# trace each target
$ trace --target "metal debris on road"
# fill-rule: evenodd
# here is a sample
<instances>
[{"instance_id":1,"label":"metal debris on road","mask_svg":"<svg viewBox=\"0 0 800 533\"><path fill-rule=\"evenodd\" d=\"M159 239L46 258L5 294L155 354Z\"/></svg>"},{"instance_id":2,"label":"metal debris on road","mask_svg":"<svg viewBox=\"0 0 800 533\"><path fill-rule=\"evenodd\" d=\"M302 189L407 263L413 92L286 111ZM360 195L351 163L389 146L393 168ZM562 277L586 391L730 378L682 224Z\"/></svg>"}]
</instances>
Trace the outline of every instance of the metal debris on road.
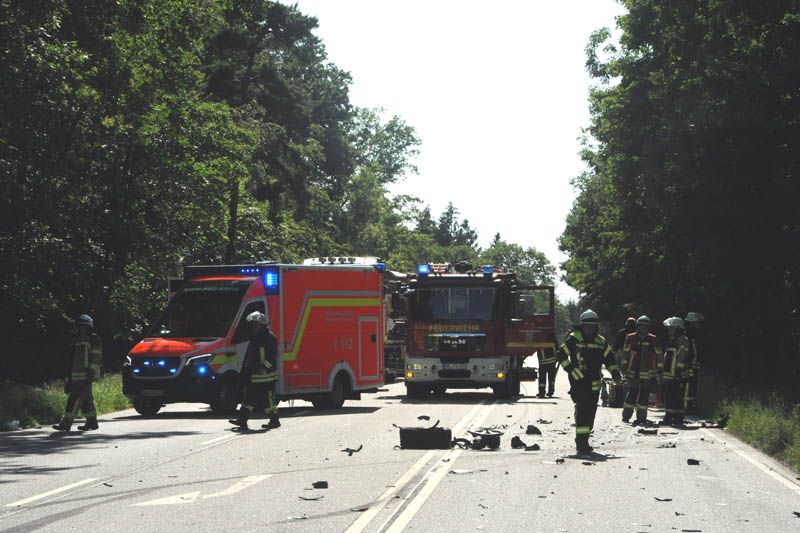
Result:
<instances>
[{"instance_id":1,"label":"metal debris on road","mask_svg":"<svg viewBox=\"0 0 800 533\"><path fill-rule=\"evenodd\" d=\"M352 456L353 454L361 451L363 447L363 444L356 449L350 448L349 447L342 450L340 451L348 453L348 456Z\"/></svg>"},{"instance_id":2,"label":"metal debris on road","mask_svg":"<svg viewBox=\"0 0 800 533\"><path fill-rule=\"evenodd\" d=\"M312 484L313 488L318 489L325 489L329 488L328 482L326 481L317 481Z\"/></svg>"},{"instance_id":3,"label":"metal debris on road","mask_svg":"<svg viewBox=\"0 0 800 533\"><path fill-rule=\"evenodd\" d=\"M542 434L541 430L534 425L533 426L532 424L527 426L526 430L526 434L531 435L542 435Z\"/></svg>"},{"instance_id":4,"label":"metal debris on road","mask_svg":"<svg viewBox=\"0 0 800 533\"><path fill-rule=\"evenodd\" d=\"M490 507L485 505L481 503L479 503L478 506L484 509L489 509Z\"/></svg>"},{"instance_id":5,"label":"metal debris on road","mask_svg":"<svg viewBox=\"0 0 800 533\"><path fill-rule=\"evenodd\" d=\"M321 500L324 496L323 494L319 494L317 495L309 496L299 495L298 497L303 500L308 501L314 501Z\"/></svg>"},{"instance_id":6,"label":"metal debris on road","mask_svg":"<svg viewBox=\"0 0 800 533\"><path fill-rule=\"evenodd\" d=\"M671 502L672 500L672 498L664 498L654 497L656 501L661 502Z\"/></svg>"},{"instance_id":7,"label":"metal debris on road","mask_svg":"<svg viewBox=\"0 0 800 533\"><path fill-rule=\"evenodd\" d=\"M304 520L308 518L308 517L304 512L303 515L299 516L291 516L287 519L292 520Z\"/></svg>"},{"instance_id":8,"label":"metal debris on road","mask_svg":"<svg viewBox=\"0 0 800 533\"><path fill-rule=\"evenodd\" d=\"M688 459L687 460L687 464L690 465L698 465L700 464L700 460L690 458Z\"/></svg>"}]
</instances>

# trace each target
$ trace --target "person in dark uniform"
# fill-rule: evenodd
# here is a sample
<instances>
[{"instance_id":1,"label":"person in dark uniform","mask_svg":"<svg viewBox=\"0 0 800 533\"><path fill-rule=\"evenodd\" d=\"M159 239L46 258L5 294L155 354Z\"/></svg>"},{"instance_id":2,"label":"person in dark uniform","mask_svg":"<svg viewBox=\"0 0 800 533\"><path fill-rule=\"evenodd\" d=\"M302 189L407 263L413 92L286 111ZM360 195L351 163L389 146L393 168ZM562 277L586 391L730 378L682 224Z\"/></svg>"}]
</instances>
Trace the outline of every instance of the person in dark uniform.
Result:
<instances>
[{"instance_id":1,"label":"person in dark uniform","mask_svg":"<svg viewBox=\"0 0 800 533\"><path fill-rule=\"evenodd\" d=\"M253 336L246 350L240 376L243 387L243 398L238 418L228 421L243 430L248 430L248 421L259 397L266 397L267 403L265 411L270 417L269 423L261 427L269 429L280 427L277 406L275 399L275 386L278 380L277 357L277 339L269 329L269 322L266 315L258 311L254 311L245 318L251 325L253 332Z\"/></svg>"},{"instance_id":2,"label":"person in dark uniform","mask_svg":"<svg viewBox=\"0 0 800 533\"><path fill-rule=\"evenodd\" d=\"M602 368L604 364L611 373L614 381L619 383L621 376L610 347L598 332L600 320L597 314L590 309L580 315L579 331L571 332L557 353L557 357L561 365L568 374L571 387L569 393L575 405L576 445L577 452L590 452L594 449L589 444L589 439L595 418L602 380Z\"/></svg>"},{"instance_id":3,"label":"person in dark uniform","mask_svg":"<svg viewBox=\"0 0 800 533\"><path fill-rule=\"evenodd\" d=\"M553 348L540 348L537 352L539 366L538 385L538 398L550 397L554 396L555 379L557 371L557 362L555 352Z\"/></svg>"},{"instance_id":4,"label":"person in dark uniform","mask_svg":"<svg viewBox=\"0 0 800 533\"><path fill-rule=\"evenodd\" d=\"M93 320L89 315L83 314L76 319L77 333L71 348L70 374L65 386L65 390L69 395L67 402L65 415L60 422L51 427L58 431L69 431L79 411L83 413L86 420L85 424L77 427L81 432L99 429L92 391L92 385L100 376L102 357L102 344L98 335L93 332Z\"/></svg>"}]
</instances>

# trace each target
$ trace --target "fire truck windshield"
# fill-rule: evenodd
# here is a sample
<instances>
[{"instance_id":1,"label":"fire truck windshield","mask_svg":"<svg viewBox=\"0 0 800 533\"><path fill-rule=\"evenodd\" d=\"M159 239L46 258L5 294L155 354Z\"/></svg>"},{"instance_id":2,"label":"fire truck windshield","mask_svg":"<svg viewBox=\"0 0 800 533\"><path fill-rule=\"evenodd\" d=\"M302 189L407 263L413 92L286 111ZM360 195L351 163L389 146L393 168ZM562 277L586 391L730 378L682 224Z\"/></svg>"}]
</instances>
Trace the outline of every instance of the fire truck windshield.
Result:
<instances>
[{"instance_id":1,"label":"fire truck windshield","mask_svg":"<svg viewBox=\"0 0 800 533\"><path fill-rule=\"evenodd\" d=\"M171 338L194 337L210 337L221 338L227 335L251 280L211 280L207 281L188 281L175 296L150 332L149 336Z\"/></svg>"},{"instance_id":2,"label":"fire truck windshield","mask_svg":"<svg viewBox=\"0 0 800 533\"><path fill-rule=\"evenodd\" d=\"M416 289L416 296L412 310L412 314L415 320L420 321L490 321L494 319L496 312L496 289L487 287L426 287Z\"/></svg>"}]
</instances>

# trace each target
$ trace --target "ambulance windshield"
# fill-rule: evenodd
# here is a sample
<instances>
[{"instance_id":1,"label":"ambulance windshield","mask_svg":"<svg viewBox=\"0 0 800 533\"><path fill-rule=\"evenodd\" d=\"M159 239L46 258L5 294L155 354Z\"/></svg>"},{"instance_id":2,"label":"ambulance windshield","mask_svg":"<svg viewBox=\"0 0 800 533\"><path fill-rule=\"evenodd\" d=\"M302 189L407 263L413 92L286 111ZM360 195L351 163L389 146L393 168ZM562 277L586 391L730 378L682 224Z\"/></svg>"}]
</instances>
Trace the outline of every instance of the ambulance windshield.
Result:
<instances>
[{"instance_id":1,"label":"ambulance windshield","mask_svg":"<svg viewBox=\"0 0 800 533\"><path fill-rule=\"evenodd\" d=\"M221 338L227 335L246 291L253 280L224 280L190 281L184 284L182 288L175 296L150 332L149 337L181 338L192 337L204 337Z\"/></svg>"},{"instance_id":2,"label":"ambulance windshield","mask_svg":"<svg viewBox=\"0 0 800 533\"><path fill-rule=\"evenodd\" d=\"M413 317L419 321L489 321L495 318L496 289L485 287L438 287L436 288L421 288L416 290L416 296L413 308Z\"/></svg>"}]
</instances>

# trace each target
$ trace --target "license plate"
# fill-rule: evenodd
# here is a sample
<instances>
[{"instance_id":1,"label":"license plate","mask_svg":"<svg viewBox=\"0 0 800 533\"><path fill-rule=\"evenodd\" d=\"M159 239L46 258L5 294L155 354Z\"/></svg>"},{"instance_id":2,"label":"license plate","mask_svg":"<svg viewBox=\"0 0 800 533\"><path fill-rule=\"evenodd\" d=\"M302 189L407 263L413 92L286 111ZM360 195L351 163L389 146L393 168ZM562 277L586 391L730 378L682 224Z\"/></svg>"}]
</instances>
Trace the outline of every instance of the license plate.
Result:
<instances>
[{"instance_id":1,"label":"license plate","mask_svg":"<svg viewBox=\"0 0 800 533\"><path fill-rule=\"evenodd\" d=\"M468 365L465 363L444 363L443 365L443 369L450 369L454 370L459 369L467 369Z\"/></svg>"},{"instance_id":2,"label":"license plate","mask_svg":"<svg viewBox=\"0 0 800 533\"><path fill-rule=\"evenodd\" d=\"M164 395L164 391L160 389L143 389L140 394L144 397L159 397Z\"/></svg>"}]
</instances>

